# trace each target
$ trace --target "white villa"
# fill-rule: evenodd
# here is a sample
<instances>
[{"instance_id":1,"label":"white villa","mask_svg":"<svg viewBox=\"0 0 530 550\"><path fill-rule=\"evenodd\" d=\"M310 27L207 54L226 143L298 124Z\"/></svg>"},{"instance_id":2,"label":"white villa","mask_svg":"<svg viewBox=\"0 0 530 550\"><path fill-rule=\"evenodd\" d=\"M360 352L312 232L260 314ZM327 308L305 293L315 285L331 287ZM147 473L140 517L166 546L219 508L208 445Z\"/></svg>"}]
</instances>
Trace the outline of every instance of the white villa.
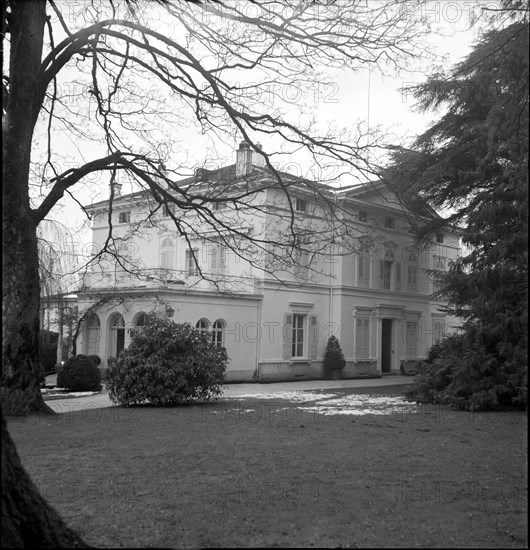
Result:
<instances>
[{"instance_id":1,"label":"white villa","mask_svg":"<svg viewBox=\"0 0 530 550\"><path fill-rule=\"evenodd\" d=\"M145 314L151 313L209 331L215 343L225 346L230 360L224 381L237 382L317 379L323 377L323 356L330 333L338 337L347 363L342 378L377 377L390 373L413 372L418 361L426 357L429 347L458 325L458 319L446 317L440 309L441 302L431 297L434 289L427 270L444 270L460 253L459 236L455 231L437 235L432 243L422 249L416 248L410 230L412 215L381 182L340 189L322 186L350 228L333 250L328 245L314 254L298 253L299 262L291 270L241 258L191 210L182 212L164 208L153 208L153 199L143 192L114 197L109 217L109 200L87 206L93 217L93 240L96 249L106 241L111 223L114 238L123 238L121 249L125 258L137 266L134 274L118 261L107 258L83 276L78 293L79 314L86 317L77 341L77 353L100 355L103 367L130 343L129 328L142 323ZM236 152L236 164L211 171L198 170L195 177L182 180L170 193L193 186L215 198L216 181L222 179L225 191L228 178L233 191L243 186L257 191L248 195L249 208L230 208L230 202L212 203L212 211L229 227L233 226L243 235L269 235L286 230L291 213L286 193L262 158L243 141ZM296 176L282 175L290 182L289 191L298 227L316 229L313 240L318 241L328 220L315 195L311 195ZM186 240L175 224L173 216L194 228L194 234Z\"/></svg>"}]
</instances>

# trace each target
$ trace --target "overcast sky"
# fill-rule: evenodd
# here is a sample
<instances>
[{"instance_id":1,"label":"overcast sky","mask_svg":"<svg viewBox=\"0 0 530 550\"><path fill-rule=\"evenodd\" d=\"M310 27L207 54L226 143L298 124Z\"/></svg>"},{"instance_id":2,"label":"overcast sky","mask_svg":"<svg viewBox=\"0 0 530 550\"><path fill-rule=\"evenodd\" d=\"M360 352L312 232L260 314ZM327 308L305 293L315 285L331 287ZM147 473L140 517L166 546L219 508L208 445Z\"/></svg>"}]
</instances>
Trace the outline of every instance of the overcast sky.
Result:
<instances>
[{"instance_id":1,"label":"overcast sky","mask_svg":"<svg viewBox=\"0 0 530 550\"><path fill-rule=\"evenodd\" d=\"M468 54L483 25L472 21L480 14L480 6L496 6L495 2L468 1L441 1L431 2L423 13L430 18L431 22L442 34L433 33L429 38L429 48L441 57L438 66L433 66L432 61L426 62L420 58L415 61L414 71L404 71L398 75L383 76L374 70L362 70L354 74L330 74L329 83L314 90L314 99L317 109L319 125L323 128L330 125L346 126L355 124L358 120L369 121L371 128L378 126L394 135L398 142L422 132L437 115L433 113L422 114L412 111L413 101L402 89L409 84L424 81L435 69L448 68L459 61ZM210 138L193 132L182 135L191 164L201 165L211 147ZM62 208L52 211L52 216L75 229L83 218L81 210L73 200L66 196ZM241 137L234 135L232 143L215 143L217 162L224 164L234 163L235 157L234 149ZM106 198L108 194L108 186L99 184L99 193L77 195L78 200L85 204ZM297 109L297 88L282 90L283 98L292 104L294 114ZM90 232L85 230L74 237L85 244L90 238ZM66 149L75 145L67 140L60 145ZM264 149L269 152L272 144L263 142ZM90 155L85 160L91 160ZM296 166L292 171L296 173Z\"/></svg>"}]
</instances>

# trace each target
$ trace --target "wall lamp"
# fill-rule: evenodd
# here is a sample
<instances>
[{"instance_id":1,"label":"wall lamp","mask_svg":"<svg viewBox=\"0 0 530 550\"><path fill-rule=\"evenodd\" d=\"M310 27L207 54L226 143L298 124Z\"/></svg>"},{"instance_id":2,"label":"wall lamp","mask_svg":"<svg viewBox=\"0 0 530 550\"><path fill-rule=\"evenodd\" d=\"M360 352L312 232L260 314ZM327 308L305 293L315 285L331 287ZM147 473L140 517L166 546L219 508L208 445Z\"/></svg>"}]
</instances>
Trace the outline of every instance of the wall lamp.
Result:
<instances>
[{"instance_id":1,"label":"wall lamp","mask_svg":"<svg viewBox=\"0 0 530 550\"><path fill-rule=\"evenodd\" d=\"M172 318L175 312L175 311L170 305L166 304L166 315L168 318Z\"/></svg>"}]
</instances>

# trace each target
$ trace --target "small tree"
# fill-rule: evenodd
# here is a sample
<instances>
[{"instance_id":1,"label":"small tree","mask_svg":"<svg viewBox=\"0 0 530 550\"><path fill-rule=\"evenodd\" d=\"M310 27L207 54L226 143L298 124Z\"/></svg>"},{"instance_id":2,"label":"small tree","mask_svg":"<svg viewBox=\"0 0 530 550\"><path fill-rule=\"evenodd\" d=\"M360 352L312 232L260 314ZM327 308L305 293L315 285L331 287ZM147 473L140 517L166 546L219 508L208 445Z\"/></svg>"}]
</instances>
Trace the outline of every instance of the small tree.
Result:
<instances>
[{"instance_id":1,"label":"small tree","mask_svg":"<svg viewBox=\"0 0 530 550\"><path fill-rule=\"evenodd\" d=\"M324 368L326 373L331 376L332 379L340 379L342 370L344 369L346 363L344 357L340 344L337 338L331 335L328 340L324 356Z\"/></svg>"},{"instance_id":2,"label":"small tree","mask_svg":"<svg viewBox=\"0 0 530 550\"><path fill-rule=\"evenodd\" d=\"M188 323L180 324L167 320L162 320L153 315L149 315L144 325L131 330L131 343L127 349L122 351L115 364L109 366L107 373L107 385L111 400L115 403L126 406L142 404L148 404L160 406L181 405L197 400L208 399L221 394L220 384L226 369L228 359L225 348L215 345L211 340L210 336L194 328Z\"/></svg>"}]
</instances>

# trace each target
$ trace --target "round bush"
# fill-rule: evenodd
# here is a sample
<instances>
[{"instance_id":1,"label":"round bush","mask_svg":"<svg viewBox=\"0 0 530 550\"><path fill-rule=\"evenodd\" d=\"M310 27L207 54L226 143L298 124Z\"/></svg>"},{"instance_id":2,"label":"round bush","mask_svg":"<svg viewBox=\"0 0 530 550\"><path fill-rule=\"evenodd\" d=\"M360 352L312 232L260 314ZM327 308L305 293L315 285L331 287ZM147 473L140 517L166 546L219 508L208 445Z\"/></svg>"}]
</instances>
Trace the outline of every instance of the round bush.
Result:
<instances>
[{"instance_id":1,"label":"round bush","mask_svg":"<svg viewBox=\"0 0 530 550\"><path fill-rule=\"evenodd\" d=\"M57 385L72 391L99 391L101 388L101 377L99 369L89 357L80 354L68 359L63 367L58 371L57 380Z\"/></svg>"},{"instance_id":2,"label":"round bush","mask_svg":"<svg viewBox=\"0 0 530 550\"><path fill-rule=\"evenodd\" d=\"M122 351L115 364L111 365L107 371L107 385L110 399L115 403L126 406L144 404L161 406L168 405L180 405L197 400L206 400L221 394L220 386L225 372L228 359L225 348L214 345L209 335L197 330L187 323L179 324L169 320L161 320L150 314L143 326L131 329L131 343L127 349Z\"/></svg>"}]
</instances>

